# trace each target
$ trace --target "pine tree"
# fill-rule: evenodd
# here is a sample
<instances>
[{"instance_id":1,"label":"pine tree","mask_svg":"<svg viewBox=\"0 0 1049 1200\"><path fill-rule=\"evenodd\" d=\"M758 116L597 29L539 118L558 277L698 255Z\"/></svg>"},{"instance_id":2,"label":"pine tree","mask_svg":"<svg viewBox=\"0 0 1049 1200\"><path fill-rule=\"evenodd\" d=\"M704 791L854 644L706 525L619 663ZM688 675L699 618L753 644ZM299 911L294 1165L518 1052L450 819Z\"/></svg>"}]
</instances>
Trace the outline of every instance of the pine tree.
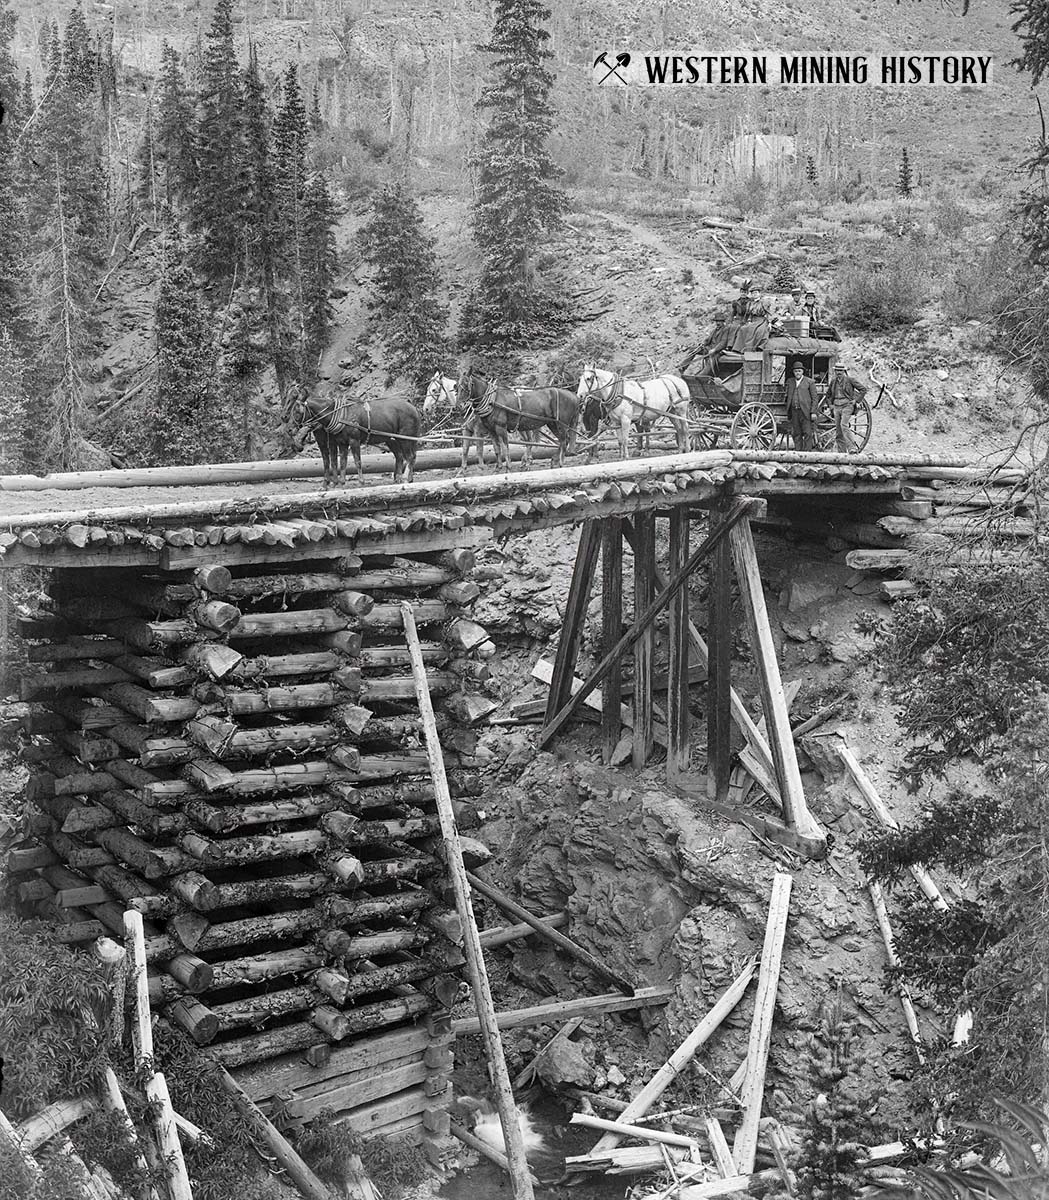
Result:
<instances>
[{"instance_id":1,"label":"pine tree","mask_svg":"<svg viewBox=\"0 0 1049 1200\"><path fill-rule=\"evenodd\" d=\"M812 154L806 154L805 173L806 179L809 183L814 185L818 183L818 173L815 160Z\"/></svg>"},{"instance_id":2,"label":"pine tree","mask_svg":"<svg viewBox=\"0 0 1049 1200\"><path fill-rule=\"evenodd\" d=\"M282 98L273 126L274 168L278 210L284 236L296 255L301 234L302 204L308 175L309 125L295 65L291 64L286 68L281 87Z\"/></svg>"},{"instance_id":3,"label":"pine tree","mask_svg":"<svg viewBox=\"0 0 1049 1200\"><path fill-rule=\"evenodd\" d=\"M157 161L157 151L153 117L153 101L151 96L146 99L143 118L143 130L136 157L137 186L136 191L138 199L154 224L158 221L161 199L159 192Z\"/></svg>"},{"instance_id":4,"label":"pine tree","mask_svg":"<svg viewBox=\"0 0 1049 1200\"><path fill-rule=\"evenodd\" d=\"M91 95L97 81L96 58L91 43L91 37L81 8L77 6L72 9L66 26L62 57L66 85L72 92L83 100Z\"/></svg>"},{"instance_id":5,"label":"pine tree","mask_svg":"<svg viewBox=\"0 0 1049 1200\"><path fill-rule=\"evenodd\" d=\"M60 30L57 20L52 19L49 29L49 34L47 43L46 62L43 101L49 96L56 84L62 69L62 46Z\"/></svg>"},{"instance_id":6,"label":"pine tree","mask_svg":"<svg viewBox=\"0 0 1049 1200\"><path fill-rule=\"evenodd\" d=\"M156 306L157 367L154 420L151 427L151 443L146 456L152 463L194 463L227 456L233 444L227 416L217 410L215 382L215 354L212 344L212 323L201 300L176 227L172 226L166 235Z\"/></svg>"},{"instance_id":7,"label":"pine tree","mask_svg":"<svg viewBox=\"0 0 1049 1200\"><path fill-rule=\"evenodd\" d=\"M4 0L0 0L0 101L10 115L0 122L0 326L10 333L20 328L23 315L25 272L24 260L25 244L25 228L16 190L16 130L21 107L18 74L11 49L17 21Z\"/></svg>"},{"instance_id":8,"label":"pine tree","mask_svg":"<svg viewBox=\"0 0 1049 1200\"><path fill-rule=\"evenodd\" d=\"M154 137L157 157L160 163L163 182L162 192L166 205L174 207L176 203L187 203L196 185L196 170L193 155L193 105L187 93L178 53L165 42L162 47L157 118Z\"/></svg>"},{"instance_id":9,"label":"pine tree","mask_svg":"<svg viewBox=\"0 0 1049 1200\"><path fill-rule=\"evenodd\" d=\"M10 474L22 471L26 465L25 458L26 422L25 385L25 365L15 341L8 327L0 322L0 474Z\"/></svg>"},{"instance_id":10,"label":"pine tree","mask_svg":"<svg viewBox=\"0 0 1049 1200\"><path fill-rule=\"evenodd\" d=\"M784 293L791 292L800 285L796 267L787 259L781 259L774 277L774 288L777 292Z\"/></svg>"},{"instance_id":11,"label":"pine tree","mask_svg":"<svg viewBox=\"0 0 1049 1200\"><path fill-rule=\"evenodd\" d=\"M307 184L303 204L303 234L301 255L303 320L306 337L307 364L315 362L327 342L331 324L330 313L330 299L338 264L334 232L337 216L335 206L326 183L319 177L315 177Z\"/></svg>"},{"instance_id":12,"label":"pine tree","mask_svg":"<svg viewBox=\"0 0 1049 1200\"><path fill-rule=\"evenodd\" d=\"M902 150L897 185L897 192L904 197L910 197L913 191L913 180L912 169L907 148L903 146Z\"/></svg>"},{"instance_id":13,"label":"pine tree","mask_svg":"<svg viewBox=\"0 0 1049 1200\"><path fill-rule=\"evenodd\" d=\"M55 205L42 235L43 249L34 274L43 290L38 316L38 343L40 348L35 371L38 390L32 399L27 426L27 458L36 465L50 470L74 470L80 465L86 412L83 372L92 344L88 313L93 277L88 260L77 250L80 239L72 223L66 201L67 179L57 155L53 160Z\"/></svg>"},{"instance_id":14,"label":"pine tree","mask_svg":"<svg viewBox=\"0 0 1049 1200\"><path fill-rule=\"evenodd\" d=\"M552 12L539 0L495 0L495 18L491 40L481 49L495 56L495 78L484 87L476 107L491 114L473 161L477 169L477 193L472 216L473 232L484 259L473 318L474 328L465 330L468 340L493 340L511 344L523 338L540 300L534 274L534 256L543 234L557 228L567 200L555 182L560 173L545 144L555 124L549 97L554 78L544 65L552 56L546 44L550 35L544 27Z\"/></svg>"},{"instance_id":15,"label":"pine tree","mask_svg":"<svg viewBox=\"0 0 1049 1200\"><path fill-rule=\"evenodd\" d=\"M445 336L447 310L438 300L440 281L434 238L426 232L418 205L400 184L385 188L375 200L371 217L358 235L363 255L376 269L369 305L381 333L389 378L405 377L418 397L425 390L425 383L446 351Z\"/></svg>"},{"instance_id":16,"label":"pine tree","mask_svg":"<svg viewBox=\"0 0 1049 1200\"><path fill-rule=\"evenodd\" d=\"M244 78L244 112L246 191L244 279L260 287L264 308L270 359L275 370L279 394L283 396L287 390L288 358L288 340L284 293L278 291L279 238L277 193L270 144L270 117L253 45Z\"/></svg>"},{"instance_id":17,"label":"pine tree","mask_svg":"<svg viewBox=\"0 0 1049 1200\"><path fill-rule=\"evenodd\" d=\"M817 1031L807 1038L806 1053L809 1083L815 1097L805 1111L802 1123L802 1140L795 1165L798 1200L853 1200L867 1183L861 1164L873 1134L872 1123L860 1098L858 1077L861 1064L853 1024L845 1019L840 992L823 1006Z\"/></svg>"},{"instance_id":18,"label":"pine tree","mask_svg":"<svg viewBox=\"0 0 1049 1200\"><path fill-rule=\"evenodd\" d=\"M190 225L196 236L194 261L201 275L213 284L227 284L234 278L242 258L242 237L245 205L243 107L243 92L233 44L232 0L218 0L205 41L201 66L194 139L198 173L190 204Z\"/></svg>"}]
</instances>

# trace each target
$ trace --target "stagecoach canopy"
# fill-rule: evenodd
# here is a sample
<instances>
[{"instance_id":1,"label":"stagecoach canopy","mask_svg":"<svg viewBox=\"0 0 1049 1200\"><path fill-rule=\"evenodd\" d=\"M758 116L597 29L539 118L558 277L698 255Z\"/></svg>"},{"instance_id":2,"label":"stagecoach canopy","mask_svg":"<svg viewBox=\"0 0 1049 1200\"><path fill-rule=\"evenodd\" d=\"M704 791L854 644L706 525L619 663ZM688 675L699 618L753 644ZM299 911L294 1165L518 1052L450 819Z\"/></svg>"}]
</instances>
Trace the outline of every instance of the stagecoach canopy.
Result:
<instances>
[{"instance_id":1,"label":"stagecoach canopy","mask_svg":"<svg viewBox=\"0 0 1049 1200\"><path fill-rule=\"evenodd\" d=\"M776 336L768 339L763 348L763 352L766 356L795 354L828 356L835 358L842 356L844 348L842 343L828 340L809 337Z\"/></svg>"}]
</instances>

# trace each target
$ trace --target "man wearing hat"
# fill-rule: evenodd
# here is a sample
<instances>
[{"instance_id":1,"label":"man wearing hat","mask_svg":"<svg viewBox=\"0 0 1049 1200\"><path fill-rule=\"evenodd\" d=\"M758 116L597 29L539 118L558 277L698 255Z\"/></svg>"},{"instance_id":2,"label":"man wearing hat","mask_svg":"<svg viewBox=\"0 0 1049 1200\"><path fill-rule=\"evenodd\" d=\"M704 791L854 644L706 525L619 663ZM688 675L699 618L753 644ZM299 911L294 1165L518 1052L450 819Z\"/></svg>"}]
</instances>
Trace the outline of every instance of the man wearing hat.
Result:
<instances>
[{"instance_id":1,"label":"man wearing hat","mask_svg":"<svg viewBox=\"0 0 1049 1200\"><path fill-rule=\"evenodd\" d=\"M865 397L866 388L848 373L844 362L838 361L835 365L833 377L828 388L826 398L833 410L835 421L835 446L837 450L847 453L855 450L855 444L848 427L848 422L855 413L857 404Z\"/></svg>"},{"instance_id":2,"label":"man wearing hat","mask_svg":"<svg viewBox=\"0 0 1049 1200\"><path fill-rule=\"evenodd\" d=\"M717 311L713 318L714 323L703 342L692 349L680 363L678 369L683 375L695 358L701 355L706 357L708 361L704 363L702 369L713 375L720 354L728 344L729 337L725 312Z\"/></svg>"},{"instance_id":3,"label":"man wearing hat","mask_svg":"<svg viewBox=\"0 0 1049 1200\"><path fill-rule=\"evenodd\" d=\"M787 415L792 427L794 449L802 451L809 451L815 448L812 414L818 403L818 394L814 380L805 374L802 362L796 360L792 366L792 372L786 383L786 403Z\"/></svg>"},{"instance_id":4,"label":"man wearing hat","mask_svg":"<svg viewBox=\"0 0 1049 1200\"><path fill-rule=\"evenodd\" d=\"M816 300L816 294L811 291L805 293L803 309L803 313L809 316L810 324L810 329L815 326L824 324L824 319L822 311L817 305Z\"/></svg>"}]
</instances>

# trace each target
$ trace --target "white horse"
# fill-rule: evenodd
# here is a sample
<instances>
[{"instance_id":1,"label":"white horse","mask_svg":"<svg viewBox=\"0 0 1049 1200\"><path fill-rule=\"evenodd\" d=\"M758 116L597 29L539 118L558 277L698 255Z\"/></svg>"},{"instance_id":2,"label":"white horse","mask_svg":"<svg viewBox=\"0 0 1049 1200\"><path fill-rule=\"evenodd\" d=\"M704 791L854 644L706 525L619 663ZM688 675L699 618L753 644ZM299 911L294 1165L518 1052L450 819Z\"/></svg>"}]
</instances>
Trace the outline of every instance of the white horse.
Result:
<instances>
[{"instance_id":1,"label":"white horse","mask_svg":"<svg viewBox=\"0 0 1049 1200\"><path fill-rule=\"evenodd\" d=\"M597 432L602 416L618 426L621 459L629 458L629 434L631 425L636 426L639 455L647 448L648 436L653 426L664 417L670 420L674 428L679 453L688 451L688 412L690 397L688 386L680 376L666 374L644 381L626 380L619 374L599 368L593 363L586 363L577 390L582 406L584 429L592 436ZM589 455L593 459L597 450L596 442Z\"/></svg>"},{"instance_id":2,"label":"white horse","mask_svg":"<svg viewBox=\"0 0 1049 1200\"><path fill-rule=\"evenodd\" d=\"M438 370L434 374L427 388L422 408L423 417L430 418L439 404L446 404L451 410L457 406L457 379L445 376ZM471 409L464 417L461 442L462 446L462 458L460 467L456 474L466 474L470 444L476 445L478 459L483 469L485 462L485 446L484 427Z\"/></svg>"}]
</instances>

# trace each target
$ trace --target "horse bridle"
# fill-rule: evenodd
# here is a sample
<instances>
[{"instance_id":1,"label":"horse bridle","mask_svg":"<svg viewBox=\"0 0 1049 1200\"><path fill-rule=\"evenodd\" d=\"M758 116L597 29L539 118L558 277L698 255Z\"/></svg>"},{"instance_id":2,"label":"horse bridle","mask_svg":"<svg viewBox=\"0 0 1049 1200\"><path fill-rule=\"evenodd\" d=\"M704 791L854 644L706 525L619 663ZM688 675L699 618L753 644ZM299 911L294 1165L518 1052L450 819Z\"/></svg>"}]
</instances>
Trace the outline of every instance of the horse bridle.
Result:
<instances>
[{"instance_id":1,"label":"horse bridle","mask_svg":"<svg viewBox=\"0 0 1049 1200\"><path fill-rule=\"evenodd\" d=\"M614 372L611 384L598 385L597 380L596 367L590 367L584 374L584 381L589 374L592 386L588 387L585 396L585 403L595 397L599 400L602 416L606 417L625 396L624 381L621 374ZM602 394L606 389L610 389L607 396Z\"/></svg>"},{"instance_id":2,"label":"horse bridle","mask_svg":"<svg viewBox=\"0 0 1049 1200\"><path fill-rule=\"evenodd\" d=\"M319 428L325 433L332 434L345 423L339 420L340 414L352 405L358 403L349 399L342 399L320 413L310 417L303 422L303 428L312 432ZM367 428L370 432L370 401L365 400L361 405L368 421Z\"/></svg>"}]
</instances>

